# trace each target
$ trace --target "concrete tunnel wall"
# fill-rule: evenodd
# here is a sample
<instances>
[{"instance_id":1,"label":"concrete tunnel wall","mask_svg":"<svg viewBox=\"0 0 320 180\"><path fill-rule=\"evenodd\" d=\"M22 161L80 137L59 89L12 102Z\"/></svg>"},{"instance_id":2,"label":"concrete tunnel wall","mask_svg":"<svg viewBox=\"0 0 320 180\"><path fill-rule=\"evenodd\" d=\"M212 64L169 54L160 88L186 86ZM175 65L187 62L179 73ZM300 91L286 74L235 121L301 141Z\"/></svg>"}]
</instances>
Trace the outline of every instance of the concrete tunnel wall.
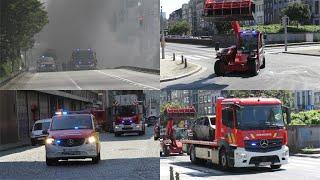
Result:
<instances>
[{"instance_id":1,"label":"concrete tunnel wall","mask_svg":"<svg viewBox=\"0 0 320 180\"><path fill-rule=\"evenodd\" d=\"M160 14L159 16L160 2L157 0L107 0L103 1L99 0L67 0L47 0L44 2L49 16L49 24L37 35L36 40L39 43L34 52L35 57L48 48L57 50L58 56L58 63L62 63L69 60L73 49L79 48L83 49L92 48L97 51L98 65L101 68L112 68L122 66L131 66L155 69L160 69L159 55L160 53L159 44Z\"/></svg>"}]
</instances>

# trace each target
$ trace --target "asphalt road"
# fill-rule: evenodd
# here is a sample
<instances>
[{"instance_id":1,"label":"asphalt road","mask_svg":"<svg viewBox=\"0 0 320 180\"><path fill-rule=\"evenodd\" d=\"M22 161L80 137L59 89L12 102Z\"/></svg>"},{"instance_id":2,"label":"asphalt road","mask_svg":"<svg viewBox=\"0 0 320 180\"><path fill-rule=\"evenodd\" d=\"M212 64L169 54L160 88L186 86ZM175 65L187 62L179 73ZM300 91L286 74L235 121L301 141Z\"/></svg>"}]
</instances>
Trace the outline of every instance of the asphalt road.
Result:
<instances>
[{"instance_id":1,"label":"asphalt road","mask_svg":"<svg viewBox=\"0 0 320 180\"><path fill-rule=\"evenodd\" d=\"M160 180L169 180L170 175L169 170L170 166L172 166L175 174L177 171L180 175L180 179L187 180L197 180L210 179L214 180L218 179L247 180L256 179L263 180L267 179L298 180L319 180L320 178L319 173L320 159L309 158L305 157L300 157L290 156L289 163L290 164L284 165L278 170L272 170L268 167L250 168L243 168L235 169L231 171L223 171L216 166L211 164L195 165L191 163L188 155L182 156L173 156L165 158L161 158L160 163Z\"/></svg>"},{"instance_id":2,"label":"asphalt road","mask_svg":"<svg viewBox=\"0 0 320 180\"><path fill-rule=\"evenodd\" d=\"M32 73L30 72L24 74L12 80L4 86L0 88L0 90L53 90L120 90L142 90L159 90L160 75L140 72L135 71L126 69L107 69L105 70L97 70L77 71L55 72Z\"/></svg>"},{"instance_id":3,"label":"asphalt road","mask_svg":"<svg viewBox=\"0 0 320 180\"><path fill-rule=\"evenodd\" d=\"M312 56L286 54L282 53L285 49L282 47L270 48L266 48L266 68L260 71L259 76L251 77L244 73L232 73L228 74L223 77L217 77L214 73L215 53L214 48L198 45L168 43L166 47L166 52L169 58L175 52L178 60L182 54L188 59L188 61L202 66L202 70L194 75L184 78L167 82L160 83L161 88L180 89L188 90L189 89L226 89L259 90L264 89L273 90L288 89L286 90L309 89L319 89L320 87L319 79L320 75L320 57ZM288 51L299 51L304 50L319 49L319 45L305 45L301 46L288 47Z\"/></svg>"},{"instance_id":4,"label":"asphalt road","mask_svg":"<svg viewBox=\"0 0 320 180\"><path fill-rule=\"evenodd\" d=\"M50 167L46 166L45 159L45 151L44 146L20 148L4 152L0 152L0 179L111 179L128 180L135 179L158 180L160 172L159 161L159 142L153 140L152 133L152 128L148 128L146 135L142 136L128 136L116 137L112 134L101 134L102 145L101 157L102 159L99 164L92 164L90 159L84 160L60 161L59 165Z\"/></svg>"}]
</instances>

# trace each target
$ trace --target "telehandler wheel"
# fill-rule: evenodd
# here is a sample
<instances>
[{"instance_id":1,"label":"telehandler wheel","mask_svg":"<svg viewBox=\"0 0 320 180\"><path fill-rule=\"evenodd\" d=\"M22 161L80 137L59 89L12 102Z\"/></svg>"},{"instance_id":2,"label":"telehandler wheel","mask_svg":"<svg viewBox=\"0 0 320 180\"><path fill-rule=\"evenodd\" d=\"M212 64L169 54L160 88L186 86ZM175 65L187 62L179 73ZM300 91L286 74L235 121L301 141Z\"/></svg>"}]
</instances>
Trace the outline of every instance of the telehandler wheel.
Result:
<instances>
[{"instance_id":1,"label":"telehandler wheel","mask_svg":"<svg viewBox=\"0 0 320 180\"><path fill-rule=\"evenodd\" d=\"M260 69L264 69L266 65L265 58L264 56L262 64L260 67Z\"/></svg>"},{"instance_id":2,"label":"telehandler wheel","mask_svg":"<svg viewBox=\"0 0 320 180\"><path fill-rule=\"evenodd\" d=\"M224 65L223 61L221 60L217 60L215 63L214 68L215 74L218 76L223 76L225 74Z\"/></svg>"},{"instance_id":3,"label":"telehandler wheel","mask_svg":"<svg viewBox=\"0 0 320 180\"><path fill-rule=\"evenodd\" d=\"M220 150L219 157L219 163L220 167L224 170L228 170L230 168L228 162L227 154L225 148L223 148Z\"/></svg>"},{"instance_id":4,"label":"telehandler wheel","mask_svg":"<svg viewBox=\"0 0 320 180\"><path fill-rule=\"evenodd\" d=\"M247 62L249 63L248 64L249 72L251 76L257 76L259 74L260 68L260 66L259 68L256 60L251 60Z\"/></svg>"}]
</instances>

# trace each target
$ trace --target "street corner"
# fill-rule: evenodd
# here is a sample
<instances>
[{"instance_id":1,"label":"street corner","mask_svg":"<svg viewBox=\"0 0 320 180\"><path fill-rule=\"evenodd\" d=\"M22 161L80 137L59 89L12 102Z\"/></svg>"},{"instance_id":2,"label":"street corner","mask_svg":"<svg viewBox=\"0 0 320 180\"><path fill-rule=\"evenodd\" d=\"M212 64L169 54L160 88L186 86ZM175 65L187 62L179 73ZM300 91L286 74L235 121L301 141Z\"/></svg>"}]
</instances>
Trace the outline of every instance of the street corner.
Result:
<instances>
[{"instance_id":1,"label":"street corner","mask_svg":"<svg viewBox=\"0 0 320 180\"><path fill-rule=\"evenodd\" d=\"M199 65L194 63L188 62L187 58L182 60L183 59L179 60L166 58L167 59L160 59L160 82L165 82L180 79L185 77L190 76L198 72L202 69L202 66Z\"/></svg>"}]
</instances>

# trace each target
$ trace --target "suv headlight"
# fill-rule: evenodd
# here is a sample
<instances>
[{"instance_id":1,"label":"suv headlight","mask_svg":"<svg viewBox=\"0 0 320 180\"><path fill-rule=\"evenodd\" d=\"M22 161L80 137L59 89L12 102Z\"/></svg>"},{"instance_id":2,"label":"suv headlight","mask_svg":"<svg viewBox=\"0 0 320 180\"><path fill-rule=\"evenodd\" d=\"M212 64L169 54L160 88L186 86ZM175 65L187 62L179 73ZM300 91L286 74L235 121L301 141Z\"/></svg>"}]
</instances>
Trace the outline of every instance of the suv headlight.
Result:
<instances>
[{"instance_id":1,"label":"suv headlight","mask_svg":"<svg viewBox=\"0 0 320 180\"><path fill-rule=\"evenodd\" d=\"M51 138L47 138L46 140L46 144L53 144L55 140L56 139Z\"/></svg>"},{"instance_id":2,"label":"suv headlight","mask_svg":"<svg viewBox=\"0 0 320 180\"><path fill-rule=\"evenodd\" d=\"M285 156L283 157L289 156L289 150L284 150L282 154L282 156Z\"/></svg>"},{"instance_id":3,"label":"suv headlight","mask_svg":"<svg viewBox=\"0 0 320 180\"><path fill-rule=\"evenodd\" d=\"M91 135L88 139L88 142L91 143L91 144L96 142L96 137L92 136Z\"/></svg>"}]
</instances>

